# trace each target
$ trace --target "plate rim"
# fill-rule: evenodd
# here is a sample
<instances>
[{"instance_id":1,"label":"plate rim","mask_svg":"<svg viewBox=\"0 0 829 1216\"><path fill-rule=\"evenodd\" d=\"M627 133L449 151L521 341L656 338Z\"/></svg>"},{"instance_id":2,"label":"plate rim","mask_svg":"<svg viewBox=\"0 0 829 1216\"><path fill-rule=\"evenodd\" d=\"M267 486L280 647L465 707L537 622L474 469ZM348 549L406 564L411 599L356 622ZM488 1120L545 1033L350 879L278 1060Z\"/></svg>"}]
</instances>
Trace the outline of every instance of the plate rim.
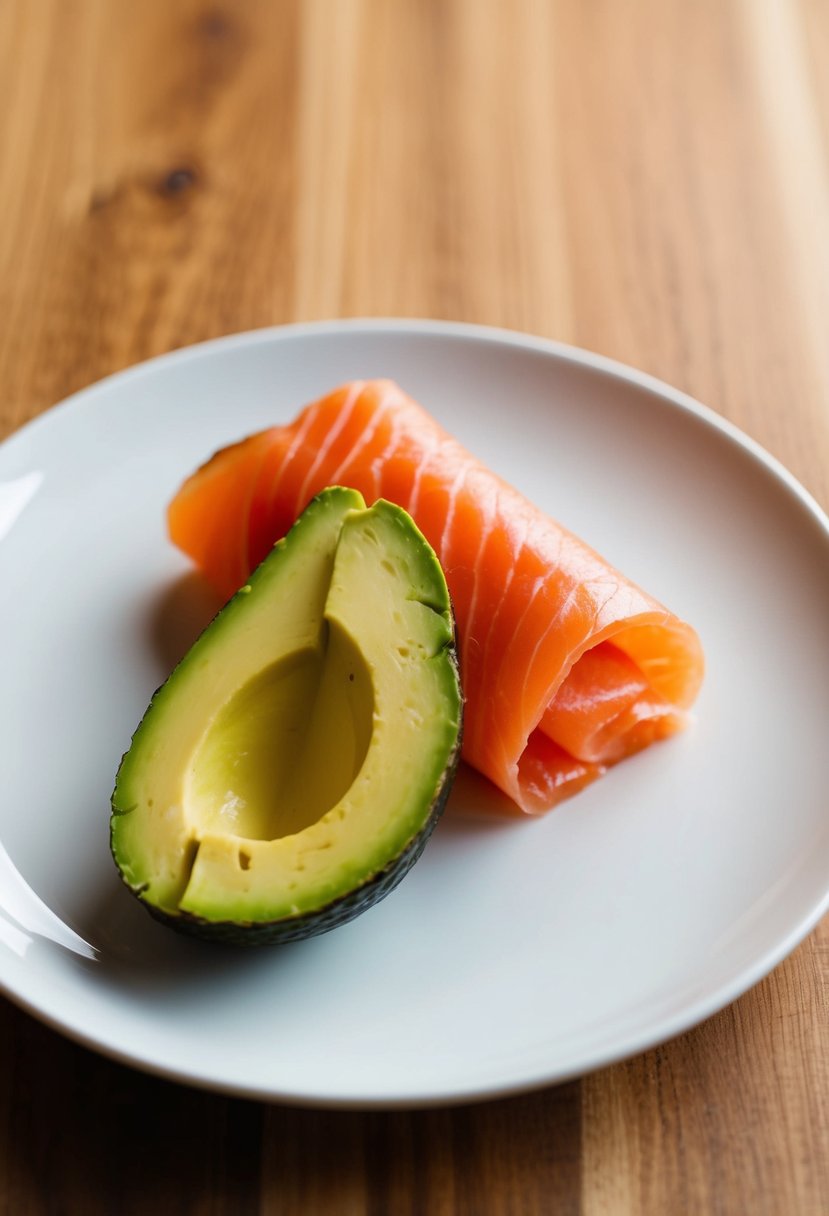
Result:
<instances>
[{"instance_id":1,"label":"plate rim","mask_svg":"<svg viewBox=\"0 0 829 1216\"><path fill-rule=\"evenodd\" d=\"M674 407L715 429L739 449L748 452L774 473L815 516L818 523L829 533L829 514L811 493L780 460L752 436L707 404L656 376L610 356L560 340L514 329L462 321L413 317L358 316L270 325L224 334L172 349L113 372L50 404L0 441L0 451L43 426L57 413L79 407L122 380L134 380L172 363L182 364L225 347L253 346L308 336L326 336L349 331L456 338L534 351L567 363L596 371L613 380L621 379L656 396L669 399Z\"/></svg>"},{"instance_id":2,"label":"plate rim","mask_svg":"<svg viewBox=\"0 0 829 1216\"><path fill-rule=\"evenodd\" d=\"M105 1057L156 1076L212 1092L261 1101L272 1101L319 1109L366 1110L418 1109L483 1102L527 1093L581 1077L664 1044L720 1012L768 975L806 938L829 911L829 884L820 900L751 964L708 994L648 1028L619 1035L615 1044L598 1051L581 1049L566 1067L531 1068L507 1081L472 1082L437 1093L330 1095L237 1082L189 1066L171 1067L136 1048L127 1049L112 1041L112 1036L84 1030L10 984L0 965L0 991L15 1005L66 1038ZM352 317L275 325L231 333L175 349L121 369L70 394L14 430L0 444L0 454L27 440L70 410L81 409L120 385L176 364L182 365L218 351L279 343L307 337L325 338L346 333L460 339L533 352L627 383L659 399L661 405L689 415L764 468L809 513L829 545L829 515L783 463L743 430L708 406L653 375L602 354L540 335L468 322L398 317Z\"/></svg>"}]
</instances>

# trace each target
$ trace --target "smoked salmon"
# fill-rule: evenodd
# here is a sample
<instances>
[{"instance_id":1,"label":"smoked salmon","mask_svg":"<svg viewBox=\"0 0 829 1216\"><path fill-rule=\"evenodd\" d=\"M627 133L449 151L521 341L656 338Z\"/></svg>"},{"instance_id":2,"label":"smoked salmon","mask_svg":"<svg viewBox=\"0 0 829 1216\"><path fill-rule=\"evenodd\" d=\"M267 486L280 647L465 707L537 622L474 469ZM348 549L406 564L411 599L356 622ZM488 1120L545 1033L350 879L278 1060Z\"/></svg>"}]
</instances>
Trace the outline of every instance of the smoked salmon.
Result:
<instances>
[{"instance_id":1,"label":"smoked salmon","mask_svg":"<svg viewBox=\"0 0 829 1216\"><path fill-rule=\"evenodd\" d=\"M359 490L369 504L381 496L406 508L436 551L445 571L457 618L462 679L466 704L464 758L497 785L523 813L539 814L601 775L612 764L683 727L703 676L703 654L697 633L471 455L393 381L377 380L349 383L305 408L291 424L263 431L219 452L186 481L168 508L171 539L194 560L223 598L232 595L314 496L327 485L340 484Z\"/></svg>"}]
</instances>

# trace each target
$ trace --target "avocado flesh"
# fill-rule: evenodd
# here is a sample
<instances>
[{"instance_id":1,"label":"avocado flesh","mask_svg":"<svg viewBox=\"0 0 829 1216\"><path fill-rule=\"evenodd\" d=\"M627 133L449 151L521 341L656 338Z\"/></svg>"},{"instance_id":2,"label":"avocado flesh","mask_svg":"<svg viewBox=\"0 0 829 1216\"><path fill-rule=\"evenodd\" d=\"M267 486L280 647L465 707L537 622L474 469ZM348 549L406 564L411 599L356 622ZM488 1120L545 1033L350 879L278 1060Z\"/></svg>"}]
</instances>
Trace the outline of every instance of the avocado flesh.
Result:
<instances>
[{"instance_id":1,"label":"avocado flesh","mask_svg":"<svg viewBox=\"0 0 829 1216\"><path fill-rule=\"evenodd\" d=\"M432 551L404 511L381 501L368 510L357 493L335 487L321 494L196 643L153 701L120 767L113 800L112 849L123 878L154 914L183 929L233 940L286 940L322 931L356 915L390 890L417 856L443 805L457 760L461 707L451 611L442 571Z\"/></svg>"}]
</instances>

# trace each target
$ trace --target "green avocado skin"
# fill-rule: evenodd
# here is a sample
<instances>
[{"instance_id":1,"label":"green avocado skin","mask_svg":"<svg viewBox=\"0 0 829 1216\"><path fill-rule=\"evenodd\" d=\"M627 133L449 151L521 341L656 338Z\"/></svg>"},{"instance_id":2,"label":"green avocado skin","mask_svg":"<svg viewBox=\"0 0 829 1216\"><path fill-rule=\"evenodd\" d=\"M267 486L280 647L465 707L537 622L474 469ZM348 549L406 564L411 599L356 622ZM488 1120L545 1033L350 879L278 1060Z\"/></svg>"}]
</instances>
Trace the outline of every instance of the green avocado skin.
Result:
<instances>
[{"instance_id":1,"label":"green avocado skin","mask_svg":"<svg viewBox=\"0 0 829 1216\"><path fill-rule=\"evenodd\" d=\"M146 908L157 921L186 935L227 945L249 947L288 944L324 934L353 920L381 901L397 887L420 857L445 808L456 774L461 751L459 739L433 802L429 816L422 828L397 857L360 887L320 909L297 917L268 922L242 924L229 921L207 921L186 913L170 916L160 909L145 903Z\"/></svg>"},{"instance_id":2,"label":"green avocado skin","mask_svg":"<svg viewBox=\"0 0 829 1216\"><path fill-rule=\"evenodd\" d=\"M437 558L404 510L381 501L369 512L357 492L334 487L317 496L305 513L314 523L304 525L302 516L288 537L250 578L254 587L274 562L285 564L284 545L296 544L296 536L321 518L360 514L366 517L379 510L380 531L388 526L390 535L400 533L406 538L403 549L430 570L432 592L424 585L407 596L416 606L422 603L430 619L443 617L443 634L433 659L443 665L447 706L454 705L454 714L444 721L451 722L454 738L448 733L440 771L433 769L433 792L423 789L416 819L396 835L394 853L389 850L366 863L355 886L340 890L319 904L286 913L250 915L195 910L152 899L151 881L145 881L131 864L120 835L121 816L134 813L133 805L116 783L109 843L121 880L155 920L180 933L208 941L237 946L288 944L317 936L348 923L390 894L420 857L446 805L460 760L463 719L463 707L453 608ZM220 613L208 630L227 629L228 612L246 611L246 586ZM177 678L177 672L194 663L189 655L204 653L204 634L167 683ZM153 699L144 721L148 720L166 689L162 687ZM126 752L119 770L119 782L130 753ZM428 602L433 593L437 603Z\"/></svg>"}]
</instances>

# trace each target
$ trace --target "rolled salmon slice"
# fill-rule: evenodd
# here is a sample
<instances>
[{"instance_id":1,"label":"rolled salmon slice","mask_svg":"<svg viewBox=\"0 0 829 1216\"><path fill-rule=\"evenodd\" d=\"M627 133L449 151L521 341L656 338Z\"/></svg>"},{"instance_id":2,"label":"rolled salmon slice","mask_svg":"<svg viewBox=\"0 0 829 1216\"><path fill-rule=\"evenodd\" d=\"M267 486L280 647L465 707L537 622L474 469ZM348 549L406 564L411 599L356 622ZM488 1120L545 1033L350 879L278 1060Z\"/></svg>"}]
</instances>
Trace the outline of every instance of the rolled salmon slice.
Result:
<instances>
[{"instance_id":1,"label":"rolled salmon slice","mask_svg":"<svg viewBox=\"0 0 829 1216\"><path fill-rule=\"evenodd\" d=\"M292 424L268 429L219 452L187 480L169 507L170 538L195 561L223 599L233 594L319 490L336 483L356 488L371 503L381 496L401 505L411 514L441 559L455 607L465 701L464 758L505 792L522 812L537 815L584 787L618 761L683 728L703 677L703 653L696 632L476 459L392 381L351 382L305 408Z\"/></svg>"}]
</instances>

